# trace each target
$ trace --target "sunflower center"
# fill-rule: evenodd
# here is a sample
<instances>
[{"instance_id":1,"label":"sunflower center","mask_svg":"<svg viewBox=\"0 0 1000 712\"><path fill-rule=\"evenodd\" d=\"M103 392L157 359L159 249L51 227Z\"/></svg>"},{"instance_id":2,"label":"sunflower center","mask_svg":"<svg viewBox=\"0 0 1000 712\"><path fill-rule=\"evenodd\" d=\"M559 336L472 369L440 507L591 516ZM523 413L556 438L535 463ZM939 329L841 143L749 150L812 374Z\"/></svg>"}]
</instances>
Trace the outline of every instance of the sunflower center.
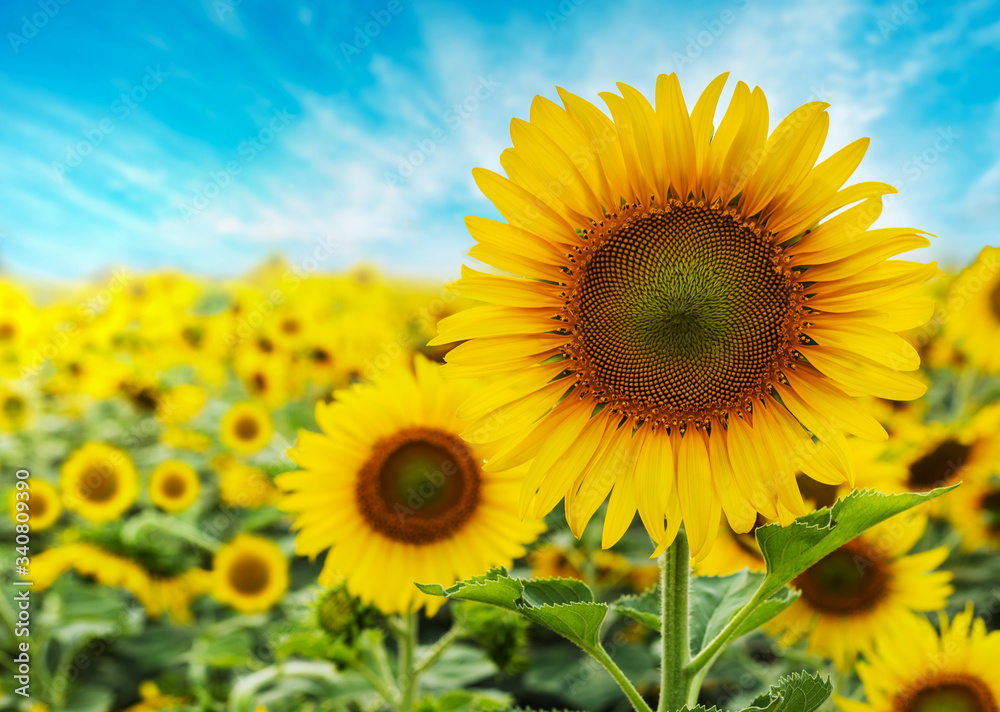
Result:
<instances>
[{"instance_id":1,"label":"sunflower center","mask_svg":"<svg viewBox=\"0 0 1000 712\"><path fill-rule=\"evenodd\" d=\"M474 456L465 443L454 435L428 428L415 427L402 430L376 443L369 458L360 471L356 493L360 511L372 527L389 538L406 543L425 544L447 538L467 522L474 513L479 503L481 472Z\"/></svg>"},{"instance_id":2,"label":"sunflower center","mask_svg":"<svg viewBox=\"0 0 1000 712\"><path fill-rule=\"evenodd\" d=\"M578 335L571 354L578 360L585 380L600 400L640 416L703 418L715 410L739 403L746 396L762 389L787 349L792 288L789 279L777 268L779 253L763 233L716 209L671 200L664 208L629 214L620 224L596 235L595 247L569 305Z\"/></svg>"},{"instance_id":3,"label":"sunflower center","mask_svg":"<svg viewBox=\"0 0 1000 712\"><path fill-rule=\"evenodd\" d=\"M181 497L185 492L187 488L186 482L180 474L170 473L161 481L161 490L168 498L175 499Z\"/></svg>"},{"instance_id":4,"label":"sunflower center","mask_svg":"<svg viewBox=\"0 0 1000 712\"><path fill-rule=\"evenodd\" d=\"M4 413L8 418L13 419L19 418L24 413L24 402L19 396L8 396L3 403L3 409Z\"/></svg>"},{"instance_id":5,"label":"sunflower center","mask_svg":"<svg viewBox=\"0 0 1000 712\"><path fill-rule=\"evenodd\" d=\"M110 466L106 464L95 464L85 471L84 476L77 482L77 489L80 496L89 501L101 503L111 500L118 491L118 477L116 471Z\"/></svg>"},{"instance_id":6,"label":"sunflower center","mask_svg":"<svg viewBox=\"0 0 1000 712\"><path fill-rule=\"evenodd\" d=\"M253 595L258 594L266 588L270 578L269 568L264 560L250 553L244 553L231 566L228 578L230 583L235 590L244 595Z\"/></svg>"},{"instance_id":7,"label":"sunflower center","mask_svg":"<svg viewBox=\"0 0 1000 712\"><path fill-rule=\"evenodd\" d=\"M310 356L314 363L327 364L332 360L328 351L323 348L316 348L311 351Z\"/></svg>"},{"instance_id":8,"label":"sunflower center","mask_svg":"<svg viewBox=\"0 0 1000 712\"><path fill-rule=\"evenodd\" d=\"M980 509L982 518L985 525L992 533L996 534L1000 533L1000 489L993 489L982 496L980 503Z\"/></svg>"},{"instance_id":9,"label":"sunflower center","mask_svg":"<svg viewBox=\"0 0 1000 712\"><path fill-rule=\"evenodd\" d=\"M237 419L234 425L234 431L236 435L240 440L247 441L253 440L258 434L260 429L256 419L249 416L244 416Z\"/></svg>"},{"instance_id":10,"label":"sunflower center","mask_svg":"<svg viewBox=\"0 0 1000 712\"><path fill-rule=\"evenodd\" d=\"M29 502L29 512L32 517L43 518L49 508L48 501L44 495L35 494L30 497Z\"/></svg>"},{"instance_id":11,"label":"sunflower center","mask_svg":"<svg viewBox=\"0 0 1000 712\"><path fill-rule=\"evenodd\" d=\"M1000 712L1000 706L986 683L976 677L965 674L947 674L938 676L914 689L908 689L894 699L893 712Z\"/></svg>"},{"instance_id":12,"label":"sunflower center","mask_svg":"<svg viewBox=\"0 0 1000 712\"><path fill-rule=\"evenodd\" d=\"M826 614L841 616L857 612L870 611L884 596L888 589L888 575L878 552L866 543L856 540L846 544L819 561L794 580L793 585L801 591L803 599L814 609Z\"/></svg>"},{"instance_id":13,"label":"sunflower center","mask_svg":"<svg viewBox=\"0 0 1000 712\"><path fill-rule=\"evenodd\" d=\"M954 439L947 439L939 444L932 450L910 464L908 483L911 489L925 491L941 486L954 479L963 466L972 450L972 446L961 443Z\"/></svg>"},{"instance_id":14,"label":"sunflower center","mask_svg":"<svg viewBox=\"0 0 1000 712\"><path fill-rule=\"evenodd\" d=\"M990 303L993 314L996 319L1000 320L1000 281L998 281L991 292Z\"/></svg>"},{"instance_id":15,"label":"sunflower center","mask_svg":"<svg viewBox=\"0 0 1000 712\"><path fill-rule=\"evenodd\" d=\"M13 325L8 322L0 324L0 340L8 340L12 338L15 333L15 329Z\"/></svg>"}]
</instances>

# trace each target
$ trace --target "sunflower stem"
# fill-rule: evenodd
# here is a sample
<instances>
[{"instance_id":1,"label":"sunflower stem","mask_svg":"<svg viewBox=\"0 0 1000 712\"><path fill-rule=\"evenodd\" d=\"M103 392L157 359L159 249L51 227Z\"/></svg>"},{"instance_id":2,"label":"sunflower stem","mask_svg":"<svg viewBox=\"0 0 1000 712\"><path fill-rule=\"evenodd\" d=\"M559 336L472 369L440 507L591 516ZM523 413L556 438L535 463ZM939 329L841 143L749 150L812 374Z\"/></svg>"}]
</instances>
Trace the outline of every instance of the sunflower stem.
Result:
<instances>
[{"instance_id":1,"label":"sunflower stem","mask_svg":"<svg viewBox=\"0 0 1000 712\"><path fill-rule=\"evenodd\" d=\"M690 567L690 554L685 532L681 529L673 542L661 558L661 600L662 604L661 625L661 680L658 712L674 712L688 703L692 678L687 669L690 659L689 615Z\"/></svg>"},{"instance_id":2,"label":"sunflower stem","mask_svg":"<svg viewBox=\"0 0 1000 712\"><path fill-rule=\"evenodd\" d=\"M416 675L420 675L437 663L444 653L450 646L454 642L465 635L466 631L459 625L454 625L451 629L440 638L432 647L426 656L416 664L414 670Z\"/></svg>"},{"instance_id":3,"label":"sunflower stem","mask_svg":"<svg viewBox=\"0 0 1000 712\"><path fill-rule=\"evenodd\" d=\"M619 685L635 709L639 712L652 712L651 708L647 705L640 694L602 646L599 645L595 648L588 647L583 649L606 669Z\"/></svg>"},{"instance_id":4,"label":"sunflower stem","mask_svg":"<svg viewBox=\"0 0 1000 712\"><path fill-rule=\"evenodd\" d=\"M415 670L415 655L418 633L418 618L416 613L410 613L403 617L399 642L398 686L400 691L399 712L412 712L413 704L417 686L419 673Z\"/></svg>"}]
</instances>

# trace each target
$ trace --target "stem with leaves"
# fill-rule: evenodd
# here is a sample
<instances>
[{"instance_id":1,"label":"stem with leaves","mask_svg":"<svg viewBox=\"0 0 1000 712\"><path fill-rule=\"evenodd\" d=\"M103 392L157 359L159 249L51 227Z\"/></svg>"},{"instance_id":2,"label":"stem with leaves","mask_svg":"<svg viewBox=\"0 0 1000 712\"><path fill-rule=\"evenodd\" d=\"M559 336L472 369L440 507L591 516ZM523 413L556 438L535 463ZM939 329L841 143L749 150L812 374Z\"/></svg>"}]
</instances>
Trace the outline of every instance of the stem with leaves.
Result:
<instances>
[{"instance_id":1,"label":"stem with leaves","mask_svg":"<svg viewBox=\"0 0 1000 712\"><path fill-rule=\"evenodd\" d=\"M658 712L672 712L681 708L688 703L691 678L688 671L690 656L689 624L690 558L686 535L682 529L660 560L661 570L661 682Z\"/></svg>"}]
</instances>

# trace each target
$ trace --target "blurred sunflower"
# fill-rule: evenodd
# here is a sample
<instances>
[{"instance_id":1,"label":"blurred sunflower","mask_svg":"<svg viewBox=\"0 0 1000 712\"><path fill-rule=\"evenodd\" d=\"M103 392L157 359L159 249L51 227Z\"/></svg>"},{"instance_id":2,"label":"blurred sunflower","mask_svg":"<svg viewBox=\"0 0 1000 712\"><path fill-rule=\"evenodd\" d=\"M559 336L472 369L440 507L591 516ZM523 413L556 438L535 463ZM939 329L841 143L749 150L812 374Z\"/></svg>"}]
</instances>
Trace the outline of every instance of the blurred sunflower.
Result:
<instances>
[{"instance_id":1,"label":"blurred sunflower","mask_svg":"<svg viewBox=\"0 0 1000 712\"><path fill-rule=\"evenodd\" d=\"M997 549L1000 545L1000 480L995 476L978 476L964 480L962 485L949 495L948 517L957 531L962 535L962 546L965 550L972 551L982 548Z\"/></svg>"},{"instance_id":2,"label":"blurred sunflower","mask_svg":"<svg viewBox=\"0 0 1000 712\"><path fill-rule=\"evenodd\" d=\"M239 534L230 542L223 545L215 555L213 566L213 580L212 593L216 599L243 613L255 613L269 610L281 599L288 587L288 563L275 542L253 535Z\"/></svg>"},{"instance_id":3,"label":"blurred sunflower","mask_svg":"<svg viewBox=\"0 0 1000 712\"><path fill-rule=\"evenodd\" d=\"M993 374L1000 373L1000 248L987 246L980 253L976 260L958 275L951 287L945 305L948 318L944 321L946 334L966 356L971 364L984 373Z\"/></svg>"},{"instance_id":4,"label":"blurred sunflower","mask_svg":"<svg viewBox=\"0 0 1000 712\"><path fill-rule=\"evenodd\" d=\"M190 568L176 575L165 575L148 569L141 560L135 560L87 542L77 542L66 545L50 548L31 558L31 572L35 590L45 590L62 574L71 569L83 576L90 577L103 586L123 588L133 594L142 605L150 618L157 618L166 612L176 622L188 622L191 617L189 607L191 600L210 590L211 573L199 568Z\"/></svg>"},{"instance_id":5,"label":"blurred sunflower","mask_svg":"<svg viewBox=\"0 0 1000 712\"><path fill-rule=\"evenodd\" d=\"M92 522L101 523L115 520L134 503L139 491L139 480L131 459L125 452L104 444L91 442L84 445L73 453L62 465L60 485L66 507Z\"/></svg>"},{"instance_id":6,"label":"blurred sunflower","mask_svg":"<svg viewBox=\"0 0 1000 712\"><path fill-rule=\"evenodd\" d=\"M763 572L766 568L763 556L757 543L755 535L757 528L769 522L759 515L752 529L745 533L736 533L726 521L721 522L719 533L714 546L709 554L694 564L695 574L707 576L727 576L747 568L750 572ZM820 509L832 506L840 495L848 494L850 488L843 485L839 487L820 483L799 473L796 478L804 500L809 509ZM867 481L865 474L866 470L859 467L856 485L864 489Z\"/></svg>"},{"instance_id":7,"label":"blurred sunflower","mask_svg":"<svg viewBox=\"0 0 1000 712\"><path fill-rule=\"evenodd\" d=\"M839 670L848 671L860 652L869 653L878 637L897 630L918 612L937 611L944 608L952 591L950 571L934 571L948 556L947 546L915 554L907 554L924 533L926 517L905 513L877 526L833 552L797 577L790 585L801 592L800 598L767 625L769 630L780 637L779 644L791 645L808 634L808 651L830 659Z\"/></svg>"},{"instance_id":8,"label":"blurred sunflower","mask_svg":"<svg viewBox=\"0 0 1000 712\"><path fill-rule=\"evenodd\" d=\"M419 356L414 361L415 372L401 368L388 371L374 383L337 392L334 403L317 403L315 417L323 433L303 431L288 456L304 470L280 475L275 481L286 493L278 506L296 514L296 552L313 557L328 549L321 581L328 585L346 578L349 592L387 613L410 613L425 605L432 616L444 599L421 594L411 582L435 582L448 586L456 580L483 573L493 565L510 565L545 526L540 521L521 521L514 506L524 470L484 471L484 455L478 446L459 437L462 427L454 412L459 403L474 393L475 383L442 380L435 366Z\"/></svg>"},{"instance_id":9,"label":"blurred sunflower","mask_svg":"<svg viewBox=\"0 0 1000 712\"><path fill-rule=\"evenodd\" d=\"M158 712L176 709L186 705L189 701L179 697L163 694L155 682L147 680L140 684L139 689L141 701L127 708L122 712Z\"/></svg>"},{"instance_id":10,"label":"blurred sunflower","mask_svg":"<svg viewBox=\"0 0 1000 712\"><path fill-rule=\"evenodd\" d=\"M156 467L151 474L148 483L150 498L153 503L165 511L172 513L180 512L186 509L197 500L200 493L200 481L197 473L190 465L178 460L166 460Z\"/></svg>"},{"instance_id":11,"label":"blurred sunflower","mask_svg":"<svg viewBox=\"0 0 1000 712\"><path fill-rule=\"evenodd\" d=\"M234 405L227 411L222 420L221 427L221 438L224 445L231 450L243 454L252 454L262 449L268 444L273 434L273 423L266 409L257 403L243 402Z\"/></svg>"},{"instance_id":12,"label":"blurred sunflower","mask_svg":"<svg viewBox=\"0 0 1000 712\"><path fill-rule=\"evenodd\" d=\"M278 495L277 491L263 471L258 468L224 458L219 458L215 463L219 476L219 495L222 502L227 505L253 509L274 502Z\"/></svg>"},{"instance_id":13,"label":"blurred sunflower","mask_svg":"<svg viewBox=\"0 0 1000 712\"><path fill-rule=\"evenodd\" d=\"M501 377L461 410L476 432L502 407L507 420L490 432L492 470L532 461L520 502L520 511L541 517L565 497L568 522L577 536L610 493L603 540L605 548L620 539L637 511L660 551L672 542L683 520L694 556L704 556L714 541L722 511L736 532L749 532L759 515L784 521L807 511L793 477L797 470L830 485L852 479L840 429L877 440L886 432L851 396L859 393L906 401L924 394L924 384L900 372L918 369L919 354L895 333L926 322L934 305L903 301L939 272L936 265L886 259L930 242L911 228L868 229L882 212L881 195L896 191L884 183L862 183L841 189L861 161L870 141L861 138L814 167L829 130L825 102L811 102L794 111L767 137L768 111L763 92L738 82L729 108L713 132L713 117L727 74L715 79L688 114L676 75L658 77L654 108L636 89L619 83L622 95L603 93L611 118L586 101L559 88L564 107L537 96L528 121L511 122L513 144L499 159L508 177L478 168L473 177L507 222L471 217L465 222L478 242L469 255L525 279L491 275L465 268L453 292L490 303L445 318L432 345L465 340L447 355L452 375L485 374ZM835 457L818 456L829 447Z\"/></svg>"},{"instance_id":14,"label":"blurred sunflower","mask_svg":"<svg viewBox=\"0 0 1000 712\"><path fill-rule=\"evenodd\" d=\"M59 518L63 510L58 490L51 484L38 478L33 477L28 480L28 513L30 517L30 527L33 532L40 532L50 528ZM14 521L17 513L16 505L17 500L12 490L10 505L11 517Z\"/></svg>"},{"instance_id":15,"label":"blurred sunflower","mask_svg":"<svg viewBox=\"0 0 1000 712\"><path fill-rule=\"evenodd\" d=\"M191 384L183 384L167 390L161 394L156 406L156 413L159 420L165 424L172 425L183 423L188 421L200 412L206 401L208 395L204 388Z\"/></svg>"},{"instance_id":16,"label":"blurred sunflower","mask_svg":"<svg viewBox=\"0 0 1000 712\"><path fill-rule=\"evenodd\" d=\"M0 432L13 432L23 430L29 425L31 416L31 406L28 400L22 392L5 384L0 384Z\"/></svg>"},{"instance_id":17,"label":"blurred sunflower","mask_svg":"<svg viewBox=\"0 0 1000 712\"><path fill-rule=\"evenodd\" d=\"M940 635L927 620L915 617L900 625L894 633L880 641L867 660L858 664L857 671L862 681L867 703L836 697L836 701L842 712L995 712L1000 709L1000 680L996 667L1000 654L1000 631L988 632L984 621L974 617L970 606L949 623L945 614L940 614Z\"/></svg>"}]
</instances>

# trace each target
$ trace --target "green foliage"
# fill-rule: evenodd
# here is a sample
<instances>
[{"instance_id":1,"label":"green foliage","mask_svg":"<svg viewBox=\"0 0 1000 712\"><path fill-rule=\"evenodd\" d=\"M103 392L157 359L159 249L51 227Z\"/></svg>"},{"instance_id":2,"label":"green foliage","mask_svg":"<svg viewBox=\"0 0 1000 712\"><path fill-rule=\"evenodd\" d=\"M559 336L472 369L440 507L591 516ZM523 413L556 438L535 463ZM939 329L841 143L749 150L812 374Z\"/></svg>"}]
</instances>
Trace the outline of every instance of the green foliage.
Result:
<instances>
[{"instance_id":1,"label":"green foliage","mask_svg":"<svg viewBox=\"0 0 1000 712\"><path fill-rule=\"evenodd\" d=\"M828 699L832 692L832 685L828 679L823 679L818 675L794 674L780 679L777 685L771 687L769 691L758 696L744 712L814 712Z\"/></svg>"},{"instance_id":2,"label":"green foliage","mask_svg":"<svg viewBox=\"0 0 1000 712\"><path fill-rule=\"evenodd\" d=\"M456 624L464 636L474 641L487 655L501 671L507 674L513 674L523 669L527 662L526 654L528 621L516 612L470 601L457 603L452 609Z\"/></svg>"},{"instance_id":3,"label":"green foliage","mask_svg":"<svg viewBox=\"0 0 1000 712\"><path fill-rule=\"evenodd\" d=\"M416 584L423 593L461 600L480 602L513 611L538 624L553 630L585 650L598 650L600 629L608 610L608 605L594 602L591 590L583 583L574 579L538 579L524 580L511 578L505 568L494 568L484 575L460 582L447 589L437 584Z\"/></svg>"}]
</instances>

